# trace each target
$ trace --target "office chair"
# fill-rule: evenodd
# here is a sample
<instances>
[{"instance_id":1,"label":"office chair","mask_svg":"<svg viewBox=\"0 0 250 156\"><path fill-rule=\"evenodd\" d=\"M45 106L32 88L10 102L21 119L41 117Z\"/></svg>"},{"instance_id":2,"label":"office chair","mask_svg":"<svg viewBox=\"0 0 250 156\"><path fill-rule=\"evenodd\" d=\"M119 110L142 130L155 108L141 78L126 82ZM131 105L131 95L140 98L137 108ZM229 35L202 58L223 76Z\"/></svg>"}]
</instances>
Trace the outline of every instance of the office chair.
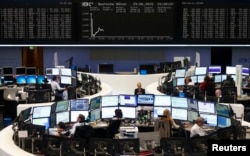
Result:
<instances>
[{"instance_id":1,"label":"office chair","mask_svg":"<svg viewBox=\"0 0 250 156\"><path fill-rule=\"evenodd\" d=\"M95 138L91 138L90 140L89 153L90 155L99 156L97 155L107 156L111 156L115 155L113 153L113 149L114 143L112 139L107 139Z\"/></svg>"},{"instance_id":2,"label":"office chair","mask_svg":"<svg viewBox=\"0 0 250 156\"><path fill-rule=\"evenodd\" d=\"M63 140L62 147L62 155L65 156L84 156L88 155L88 152L87 147L86 140L82 138L69 138L71 139L66 138Z\"/></svg>"},{"instance_id":3,"label":"office chair","mask_svg":"<svg viewBox=\"0 0 250 156\"><path fill-rule=\"evenodd\" d=\"M62 147L63 139L65 138L56 136L48 135L44 135L43 138L43 145L44 145L42 150L44 151L42 153L46 154L44 155L57 156L62 156Z\"/></svg>"},{"instance_id":4,"label":"office chair","mask_svg":"<svg viewBox=\"0 0 250 156\"><path fill-rule=\"evenodd\" d=\"M164 137L160 139L160 145L162 149L162 155L175 156L181 156L186 155L187 151L187 139L182 137Z\"/></svg>"},{"instance_id":5,"label":"office chair","mask_svg":"<svg viewBox=\"0 0 250 156\"><path fill-rule=\"evenodd\" d=\"M107 129L107 138L112 139L114 138L115 134L119 133L119 130L122 120L111 120L108 128Z\"/></svg>"},{"instance_id":6,"label":"office chair","mask_svg":"<svg viewBox=\"0 0 250 156\"><path fill-rule=\"evenodd\" d=\"M165 120L161 120L157 119L156 121L155 119L154 131L158 131L160 135L160 137L168 137L172 136L171 127L171 126L170 122Z\"/></svg>"},{"instance_id":7,"label":"office chair","mask_svg":"<svg viewBox=\"0 0 250 156\"><path fill-rule=\"evenodd\" d=\"M208 138L207 136L198 136L200 137L195 137L189 138L187 144L188 148L187 151L188 149L188 154L186 155L195 156L207 156L207 152L208 146L207 144Z\"/></svg>"},{"instance_id":8,"label":"office chair","mask_svg":"<svg viewBox=\"0 0 250 156\"><path fill-rule=\"evenodd\" d=\"M139 139L137 138L129 138L125 139L113 139L114 145L114 156L127 155L139 155L140 150L139 143Z\"/></svg>"},{"instance_id":9,"label":"office chair","mask_svg":"<svg viewBox=\"0 0 250 156\"><path fill-rule=\"evenodd\" d=\"M86 144L89 144L90 139L94 134L94 130L92 126L88 125L84 125L80 126L77 126L75 132L74 136L72 137L76 138L80 139L78 138L84 139L86 140Z\"/></svg>"},{"instance_id":10,"label":"office chair","mask_svg":"<svg viewBox=\"0 0 250 156\"><path fill-rule=\"evenodd\" d=\"M235 103L236 101L237 91L237 87L234 86L230 87L223 87L225 86L221 87L221 91L222 97L224 103Z\"/></svg>"}]
</instances>

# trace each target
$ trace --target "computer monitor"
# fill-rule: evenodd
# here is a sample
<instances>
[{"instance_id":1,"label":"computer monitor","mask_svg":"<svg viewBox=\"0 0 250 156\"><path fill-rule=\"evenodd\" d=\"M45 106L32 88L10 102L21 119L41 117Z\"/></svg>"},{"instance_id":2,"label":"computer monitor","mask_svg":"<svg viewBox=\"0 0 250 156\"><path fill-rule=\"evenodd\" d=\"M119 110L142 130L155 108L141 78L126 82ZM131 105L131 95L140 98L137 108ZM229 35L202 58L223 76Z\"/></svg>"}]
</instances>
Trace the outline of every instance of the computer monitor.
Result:
<instances>
[{"instance_id":1,"label":"computer monitor","mask_svg":"<svg viewBox=\"0 0 250 156\"><path fill-rule=\"evenodd\" d=\"M191 110L198 111L198 101L197 100L192 98L189 98L187 99L188 103L188 109Z\"/></svg>"},{"instance_id":2,"label":"computer monitor","mask_svg":"<svg viewBox=\"0 0 250 156\"><path fill-rule=\"evenodd\" d=\"M171 106L171 96L167 95L155 95L154 98L154 106L156 107L160 106L164 107Z\"/></svg>"},{"instance_id":3,"label":"computer monitor","mask_svg":"<svg viewBox=\"0 0 250 156\"><path fill-rule=\"evenodd\" d=\"M26 67L16 67L16 75L26 75Z\"/></svg>"},{"instance_id":4,"label":"computer monitor","mask_svg":"<svg viewBox=\"0 0 250 156\"><path fill-rule=\"evenodd\" d=\"M235 75L236 73L236 67L234 66L226 66L226 74Z\"/></svg>"},{"instance_id":5,"label":"computer monitor","mask_svg":"<svg viewBox=\"0 0 250 156\"><path fill-rule=\"evenodd\" d=\"M4 79L4 84L13 83L14 81L14 79L12 75L10 76L6 76L5 74Z\"/></svg>"},{"instance_id":6,"label":"computer monitor","mask_svg":"<svg viewBox=\"0 0 250 156\"><path fill-rule=\"evenodd\" d=\"M200 114L196 111L190 110L188 110L187 114L188 112L188 115L187 120L191 122L195 122L197 119L199 115Z\"/></svg>"},{"instance_id":7,"label":"computer monitor","mask_svg":"<svg viewBox=\"0 0 250 156\"><path fill-rule=\"evenodd\" d=\"M208 69L208 73L213 74L220 74L221 72L221 66L209 66Z\"/></svg>"},{"instance_id":8,"label":"computer monitor","mask_svg":"<svg viewBox=\"0 0 250 156\"><path fill-rule=\"evenodd\" d=\"M118 106L113 106L115 107L102 107L101 110L101 115L102 113L101 118L104 119L109 119L113 118L115 114L115 110L118 109Z\"/></svg>"},{"instance_id":9,"label":"computer monitor","mask_svg":"<svg viewBox=\"0 0 250 156\"><path fill-rule=\"evenodd\" d=\"M36 118L32 119L32 124L36 125L40 125L45 126L45 129L49 129L50 127L50 118L48 117L44 118Z\"/></svg>"},{"instance_id":10,"label":"computer monitor","mask_svg":"<svg viewBox=\"0 0 250 156\"><path fill-rule=\"evenodd\" d=\"M204 101L198 101L198 109L199 113L213 113L211 114L216 113L215 110L215 103L214 102Z\"/></svg>"},{"instance_id":11,"label":"computer monitor","mask_svg":"<svg viewBox=\"0 0 250 156\"><path fill-rule=\"evenodd\" d=\"M29 107L29 108L22 110L19 115L19 121L24 121L30 118L32 113L32 107Z\"/></svg>"},{"instance_id":12,"label":"computer monitor","mask_svg":"<svg viewBox=\"0 0 250 156\"><path fill-rule=\"evenodd\" d=\"M88 111L89 109L89 99L87 98L80 98L82 99L78 98L80 99L74 99L70 100L70 110L73 111Z\"/></svg>"},{"instance_id":13,"label":"computer monitor","mask_svg":"<svg viewBox=\"0 0 250 156\"><path fill-rule=\"evenodd\" d=\"M195 75L206 75L207 73L207 67L196 67L195 70Z\"/></svg>"},{"instance_id":14,"label":"computer monitor","mask_svg":"<svg viewBox=\"0 0 250 156\"><path fill-rule=\"evenodd\" d=\"M95 109L96 109L100 108L101 102L101 96L98 96L90 99L89 108L90 110Z\"/></svg>"},{"instance_id":15,"label":"computer monitor","mask_svg":"<svg viewBox=\"0 0 250 156\"><path fill-rule=\"evenodd\" d=\"M185 121L187 121L187 109L177 108L173 108L172 106L171 114L173 119Z\"/></svg>"},{"instance_id":16,"label":"computer monitor","mask_svg":"<svg viewBox=\"0 0 250 156\"><path fill-rule=\"evenodd\" d=\"M60 122L69 123L70 121L69 111L64 111L66 112L57 112L56 115L56 124L58 124Z\"/></svg>"},{"instance_id":17,"label":"computer monitor","mask_svg":"<svg viewBox=\"0 0 250 156\"><path fill-rule=\"evenodd\" d=\"M71 109L70 114L70 122L77 122L77 118L79 114L81 114L85 116L85 119L86 121L89 115L89 111L88 110L84 111L78 111L74 110L73 112Z\"/></svg>"},{"instance_id":18,"label":"computer monitor","mask_svg":"<svg viewBox=\"0 0 250 156\"><path fill-rule=\"evenodd\" d=\"M153 106L154 104L154 94L138 94L137 97L137 105L140 106Z\"/></svg>"},{"instance_id":19,"label":"computer monitor","mask_svg":"<svg viewBox=\"0 0 250 156\"><path fill-rule=\"evenodd\" d=\"M60 72L59 68L46 68L46 73L45 71L46 75L60 75Z\"/></svg>"},{"instance_id":20,"label":"computer monitor","mask_svg":"<svg viewBox=\"0 0 250 156\"><path fill-rule=\"evenodd\" d=\"M11 67L4 67L2 68L3 72L3 75L13 75L13 68Z\"/></svg>"},{"instance_id":21,"label":"computer monitor","mask_svg":"<svg viewBox=\"0 0 250 156\"><path fill-rule=\"evenodd\" d=\"M26 76L24 75L17 75L16 78L16 82L18 85L22 85L26 84Z\"/></svg>"},{"instance_id":22,"label":"computer monitor","mask_svg":"<svg viewBox=\"0 0 250 156\"><path fill-rule=\"evenodd\" d=\"M187 109L188 107L187 98L185 97L177 97L173 96L172 95L171 100L172 107L185 108Z\"/></svg>"},{"instance_id":23,"label":"computer monitor","mask_svg":"<svg viewBox=\"0 0 250 156\"><path fill-rule=\"evenodd\" d=\"M91 122L101 119L101 109L100 108L96 109L90 110L89 114L90 116L90 122Z\"/></svg>"},{"instance_id":24,"label":"computer monitor","mask_svg":"<svg viewBox=\"0 0 250 156\"><path fill-rule=\"evenodd\" d=\"M246 67L242 67L242 75L247 76L249 76L249 68Z\"/></svg>"},{"instance_id":25,"label":"computer monitor","mask_svg":"<svg viewBox=\"0 0 250 156\"><path fill-rule=\"evenodd\" d=\"M123 118L128 119L136 119L136 107L126 107L122 106L118 108L121 109L123 114Z\"/></svg>"},{"instance_id":26,"label":"computer monitor","mask_svg":"<svg viewBox=\"0 0 250 156\"><path fill-rule=\"evenodd\" d=\"M70 68L61 68L60 70L60 74L64 76L72 76L72 72Z\"/></svg>"},{"instance_id":27,"label":"computer monitor","mask_svg":"<svg viewBox=\"0 0 250 156\"><path fill-rule=\"evenodd\" d=\"M230 117L230 110L229 105L220 103L216 103L216 111L217 115L228 117Z\"/></svg>"},{"instance_id":28,"label":"computer monitor","mask_svg":"<svg viewBox=\"0 0 250 156\"><path fill-rule=\"evenodd\" d=\"M223 82L223 80L226 80L227 76L226 74L223 74L221 78Z\"/></svg>"},{"instance_id":29,"label":"computer monitor","mask_svg":"<svg viewBox=\"0 0 250 156\"><path fill-rule=\"evenodd\" d=\"M51 106L35 106L34 108L33 106L33 111L32 118L37 118L50 117L51 111Z\"/></svg>"},{"instance_id":30,"label":"computer monitor","mask_svg":"<svg viewBox=\"0 0 250 156\"><path fill-rule=\"evenodd\" d=\"M27 80L27 84L33 85L31 84L36 84L36 75L27 75L26 80Z\"/></svg>"},{"instance_id":31,"label":"computer monitor","mask_svg":"<svg viewBox=\"0 0 250 156\"><path fill-rule=\"evenodd\" d=\"M222 75L214 75L214 83L221 83L222 81Z\"/></svg>"},{"instance_id":32,"label":"computer monitor","mask_svg":"<svg viewBox=\"0 0 250 156\"><path fill-rule=\"evenodd\" d=\"M176 69L175 74L175 78L184 78L186 73L186 70L184 69Z\"/></svg>"},{"instance_id":33,"label":"computer monitor","mask_svg":"<svg viewBox=\"0 0 250 156\"><path fill-rule=\"evenodd\" d=\"M200 113L200 118L201 116L204 120L206 125L207 124L209 125L207 126L216 127L217 125L217 115L215 114L210 114Z\"/></svg>"},{"instance_id":34,"label":"computer monitor","mask_svg":"<svg viewBox=\"0 0 250 156\"><path fill-rule=\"evenodd\" d=\"M36 71L36 67L26 67L26 75L36 75L37 74Z\"/></svg>"},{"instance_id":35,"label":"computer monitor","mask_svg":"<svg viewBox=\"0 0 250 156\"><path fill-rule=\"evenodd\" d=\"M56 103L56 107L55 112L67 111L69 107L69 100L64 100L60 101L57 101Z\"/></svg>"},{"instance_id":36,"label":"computer monitor","mask_svg":"<svg viewBox=\"0 0 250 156\"><path fill-rule=\"evenodd\" d=\"M197 78L197 83L202 83L204 80L205 75L198 75Z\"/></svg>"},{"instance_id":37,"label":"computer monitor","mask_svg":"<svg viewBox=\"0 0 250 156\"><path fill-rule=\"evenodd\" d=\"M37 84L44 84L44 82L45 76L43 75L37 75Z\"/></svg>"},{"instance_id":38,"label":"computer monitor","mask_svg":"<svg viewBox=\"0 0 250 156\"><path fill-rule=\"evenodd\" d=\"M183 77L181 78L176 78L176 86L185 86L185 78Z\"/></svg>"},{"instance_id":39,"label":"computer monitor","mask_svg":"<svg viewBox=\"0 0 250 156\"><path fill-rule=\"evenodd\" d=\"M190 77L192 81L194 84L198 82L197 77L198 76L194 75Z\"/></svg>"},{"instance_id":40,"label":"computer monitor","mask_svg":"<svg viewBox=\"0 0 250 156\"><path fill-rule=\"evenodd\" d=\"M145 70L146 72L146 74L154 74L156 71L156 64L142 64L140 65L139 66L139 70L142 71L140 70Z\"/></svg>"},{"instance_id":41,"label":"computer monitor","mask_svg":"<svg viewBox=\"0 0 250 156\"><path fill-rule=\"evenodd\" d=\"M98 64L98 73L114 73L114 65L112 64Z\"/></svg>"},{"instance_id":42,"label":"computer monitor","mask_svg":"<svg viewBox=\"0 0 250 156\"><path fill-rule=\"evenodd\" d=\"M137 96L135 95L125 95L121 94L120 96L119 94L119 105L122 106L130 106L134 107L137 106L137 99L136 101Z\"/></svg>"},{"instance_id":43,"label":"computer monitor","mask_svg":"<svg viewBox=\"0 0 250 156\"><path fill-rule=\"evenodd\" d=\"M118 106L119 100L119 95L105 95L101 97L101 103L102 107L113 106Z\"/></svg>"},{"instance_id":44,"label":"computer monitor","mask_svg":"<svg viewBox=\"0 0 250 156\"><path fill-rule=\"evenodd\" d=\"M171 113L171 107L161 107L157 106L156 108L156 105L153 109L153 116L154 118L158 118L158 115L163 115L163 111L166 109L168 109Z\"/></svg>"},{"instance_id":45,"label":"computer monitor","mask_svg":"<svg viewBox=\"0 0 250 156\"><path fill-rule=\"evenodd\" d=\"M230 127L232 124L232 119L228 117L217 115L217 124L218 128Z\"/></svg>"},{"instance_id":46,"label":"computer monitor","mask_svg":"<svg viewBox=\"0 0 250 156\"><path fill-rule=\"evenodd\" d=\"M67 84L71 85L72 84L72 80L71 76L60 76L60 83L63 84Z\"/></svg>"}]
</instances>

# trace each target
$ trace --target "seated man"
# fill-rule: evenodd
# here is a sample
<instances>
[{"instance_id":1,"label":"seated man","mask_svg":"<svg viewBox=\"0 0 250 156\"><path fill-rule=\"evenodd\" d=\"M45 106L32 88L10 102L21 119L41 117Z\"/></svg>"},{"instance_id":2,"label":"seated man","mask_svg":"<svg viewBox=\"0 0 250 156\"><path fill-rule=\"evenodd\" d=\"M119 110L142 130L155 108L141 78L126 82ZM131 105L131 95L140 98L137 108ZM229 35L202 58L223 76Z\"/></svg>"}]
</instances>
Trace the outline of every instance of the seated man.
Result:
<instances>
[{"instance_id":1,"label":"seated man","mask_svg":"<svg viewBox=\"0 0 250 156\"><path fill-rule=\"evenodd\" d=\"M201 136L207 135L205 131L203 131L202 127L204 124L204 119L202 117L198 117L196 120L196 122L191 128L190 133L190 137Z\"/></svg>"}]
</instances>

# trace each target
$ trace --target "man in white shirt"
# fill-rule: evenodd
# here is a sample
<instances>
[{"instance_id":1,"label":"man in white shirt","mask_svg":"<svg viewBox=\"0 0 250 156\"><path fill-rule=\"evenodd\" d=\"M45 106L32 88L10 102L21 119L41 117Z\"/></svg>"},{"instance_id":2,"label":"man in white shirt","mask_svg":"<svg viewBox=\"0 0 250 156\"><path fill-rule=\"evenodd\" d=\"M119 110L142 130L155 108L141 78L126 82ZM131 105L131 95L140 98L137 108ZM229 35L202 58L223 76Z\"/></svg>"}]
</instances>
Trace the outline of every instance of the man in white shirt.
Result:
<instances>
[{"instance_id":1,"label":"man in white shirt","mask_svg":"<svg viewBox=\"0 0 250 156\"><path fill-rule=\"evenodd\" d=\"M55 94L56 100L56 101L60 100L58 98L59 96L61 101L62 99L63 94L62 96L63 91L67 89L68 88L61 88L59 84L59 80L58 76L54 76L51 83L51 88L53 93Z\"/></svg>"},{"instance_id":2,"label":"man in white shirt","mask_svg":"<svg viewBox=\"0 0 250 156\"><path fill-rule=\"evenodd\" d=\"M190 137L198 136L202 136L206 135L206 132L203 131L202 127L204 124L204 119L202 117L198 117L196 120L196 122L192 127L190 131Z\"/></svg>"},{"instance_id":3,"label":"man in white shirt","mask_svg":"<svg viewBox=\"0 0 250 156\"><path fill-rule=\"evenodd\" d=\"M73 137L74 137L74 136L76 129L77 126L82 126L86 124L87 126L87 123L85 123L85 116L83 114L79 114L77 118L77 122L72 126L72 128L70 132L70 136Z\"/></svg>"}]
</instances>

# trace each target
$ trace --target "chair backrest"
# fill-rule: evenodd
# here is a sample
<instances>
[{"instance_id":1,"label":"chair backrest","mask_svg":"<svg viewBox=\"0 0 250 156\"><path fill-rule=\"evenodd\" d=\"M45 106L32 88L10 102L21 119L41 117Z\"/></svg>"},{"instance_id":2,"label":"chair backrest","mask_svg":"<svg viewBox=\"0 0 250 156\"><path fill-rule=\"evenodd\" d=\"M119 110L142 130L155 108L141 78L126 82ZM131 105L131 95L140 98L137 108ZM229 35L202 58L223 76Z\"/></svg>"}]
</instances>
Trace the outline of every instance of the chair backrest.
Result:
<instances>
[{"instance_id":1,"label":"chair backrest","mask_svg":"<svg viewBox=\"0 0 250 156\"><path fill-rule=\"evenodd\" d=\"M92 155L104 155L109 156L107 155L113 156L114 144L113 139L109 139L97 138L91 138L90 140L89 149L89 153Z\"/></svg>"},{"instance_id":2,"label":"chair backrest","mask_svg":"<svg viewBox=\"0 0 250 156\"><path fill-rule=\"evenodd\" d=\"M202 155L200 156L205 155L203 156L207 155L208 143L207 144L208 140L208 136L200 136L198 137L193 137L189 139L188 140L188 149L187 149L189 154L191 154L189 155L199 153Z\"/></svg>"},{"instance_id":3,"label":"chair backrest","mask_svg":"<svg viewBox=\"0 0 250 156\"><path fill-rule=\"evenodd\" d=\"M160 145L164 153L163 155L182 155L186 153L187 153L187 143L188 139L187 138L179 137L170 137L164 138L163 136L160 141Z\"/></svg>"},{"instance_id":4,"label":"chair backrest","mask_svg":"<svg viewBox=\"0 0 250 156\"><path fill-rule=\"evenodd\" d=\"M6 88L5 90L4 88L4 93L3 97L5 100L12 101L18 101L18 99L19 99L17 95L18 95L18 88Z\"/></svg>"},{"instance_id":5,"label":"chair backrest","mask_svg":"<svg viewBox=\"0 0 250 156\"><path fill-rule=\"evenodd\" d=\"M113 139L114 145L114 154L115 156L126 155L139 155L140 148L139 145L139 139L137 138L129 138L127 139Z\"/></svg>"},{"instance_id":6,"label":"chair backrest","mask_svg":"<svg viewBox=\"0 0 250 156\"><path fill-rule=\"evenodd\" d=\"M121 120L111 120L108 128L109 138L113 138L115 134L119 132L119 129L121 124Z\"/></svg>"},{"instance_id":7,"label":"chair backrest","mask_svg":"<svg viewBox=\"0 0 250 156\"><path fill-rule=\"evenodd\" d=\"M171 126L170 121L162 120L155 120L154 131L159 131L160 137L170 137L171 135Z\"/></svg>"},{"instance_id":8,"label":"chair backrest","mask_svg":"<svg viewBox=\"0 0 250 156\"><path fill-rule=\"evenodd\" d=\"M76 129L74 136L74 138L84 138L88 139L92 136L93 136L94 131L92 126L88 125L84 125L80 126L77 126Z\"/></svg>"}]
</instances>

